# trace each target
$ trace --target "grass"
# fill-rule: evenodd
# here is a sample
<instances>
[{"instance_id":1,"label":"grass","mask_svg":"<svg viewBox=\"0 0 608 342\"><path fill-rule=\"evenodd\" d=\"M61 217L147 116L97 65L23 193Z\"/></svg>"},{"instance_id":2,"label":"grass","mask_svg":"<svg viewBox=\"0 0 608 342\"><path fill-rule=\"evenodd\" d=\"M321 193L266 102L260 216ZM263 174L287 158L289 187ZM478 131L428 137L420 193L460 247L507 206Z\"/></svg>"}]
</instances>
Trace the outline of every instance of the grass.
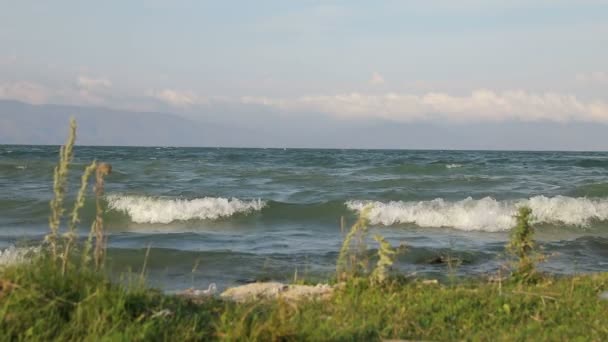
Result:
<instances>
[{"instance_id":1,"label":"grass","mask_svg":"<svg viewBox=\"0 0 608 342\"><path fill-rule=\"evenodd\" d=\"M314 301L304 302L297 305L282 301L233 305L228 305L218 325L218 334L231 340L315 340L320 341L401 339L447 340L560 340L580 339L601 341L608 337L608 303L598 301L598 292L608 286L608 274L565 278L546 278L534 285L507 285L500 288L495 284L476 282L454 286L430 285L416 281L404 283L394 282L382 287L373 286L367 279L354 279L347 283L343 289L327 302Z\"/></svg>"},{"instance_id":2,"label":"grass","mask_svg":"<svg viewBox=\"0 0 608 342\"><path fill-rule=\"evenodd\" d=\"M121 285L111 283L103 273L96 272L93 267L72 268L66 274L62 274L56 263L50 258L41 257L26 265L11 266L1 271L3 288L0 292L0 340L78 341L85 340L95 341L112 340L134 341L153 340L200 340L210 338L214 301L209 301L206 305L195 305L144 287L141 283Z\"/></svg>"},{"instance_id":3,"label":"grass","mask_svg":"<svg viewBox=\"0 0 608 342\"><path fill-rule=\"evenodd\" d=\"M209 340L306 340L329 341L352 340L379 340L385 338L440 340L569 340L574 339L602 341L608 339L608 302L598 300L598 294L608 289L608 273L560 278L547 276L533 284L506 283L501 286L479 280L457 285L428 284L421 281L401 281L393 279L378 287L366 278L350 278L328 301L308 300L295 303L279 299L238 304L214 299L195 304L186 299L161 293L138 282L120 285L111 283L106 276L92 267L72 268L64 276L49 258L39 258L28 264L9 267L1 271L0 312L0 340L113 340L136 341L159 340L186 341Z\"/></svg>"},{"instance_id":4,"label":"grass","mask_svg":"<svg viewBox=\"0 0 608 342\"><path fill-rule=\"evenodd\" d=\"M308 299L295 302L282 299L235 303L214 298L193 302L189 299L163 293L145 286L143 277L126 275L121 283L111 282L103 264L106 240L103 227L103 210L100 199L103 193L104 178L112 170L108 164L94 162L86 168L66 227L62 229L68 183L63 178L69 171L76 126L72 122L70 138L60 152L60 161L55 171L55 198L51 203L50 232L40 254L24 263L0 267L0 341L199 341L203 340L254 341L339 341L396 339L449 340L585 340L600 341L608 339L608 301L599 300L599 295L608 289L608 273L559 277L539 273L534 265L540 260L535 249L530 209L521 208L507 248L514 260L509 278L492 283L485 279L471 279L441 284L391 275L389 270L396 252L381 236L374 237L378 243L378 261L374 270L368 271L364 248L368 231L365 211L347 234L337 262L335 294L328 299ZM80 247L75 238L79 210L84 202L89 179L94 170L97 214L87 241Z\"/></svg>"}]
</instances>

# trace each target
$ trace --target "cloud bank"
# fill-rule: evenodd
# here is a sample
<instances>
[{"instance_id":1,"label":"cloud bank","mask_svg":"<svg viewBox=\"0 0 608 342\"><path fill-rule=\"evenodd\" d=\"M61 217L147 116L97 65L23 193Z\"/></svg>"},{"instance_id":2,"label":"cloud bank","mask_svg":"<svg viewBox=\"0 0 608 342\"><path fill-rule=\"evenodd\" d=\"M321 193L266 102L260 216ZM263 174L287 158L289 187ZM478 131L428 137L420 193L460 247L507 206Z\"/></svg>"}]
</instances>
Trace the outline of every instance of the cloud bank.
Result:
<instances>
[{"instance_id":1,"label":"cloud bank","mask_svg":"<svg viewBox=\"0 0 608 342\"><path fill-rule=\"evenodd\" d=\"M603 85L608 85L608 72L598 71L594 71L596 72L583 73L579 73L576 75L576 79L578 82L591 84L594 85L598 84Z\"/></svg>"},{"instance_id":2,"label":"cloud bank","mask_svg":"<svg viewBox=\"0 0 608 342\"><path fill-rule=\"evenodd\" d=\"M157 91L150 91L148 95L151 97L171 106L177 107L184 108L190 107L196 104L205 103L206 101L205 99L198 96L192 91L182 91L171 89L165 89Z\"/></svg>"},{"instance_id":3,"label":"cloud bank","mask_svg":"<svg viewBox=\"0 0 608 342\"><path fill-rule=\"evenodd\" d=\"M403 93L371 94L353 93L328 96L309 96L287 99L278 99L263 97L241 97L242 103L266 106L289 112L321 112L347 119L368 118L404 122L427 121L451 121L455 122L478 121L490 121L494 122L509 121L590 122L608 123L608 104L600 101L585 102L572 95L549 93L536 94L520 90L497 92L480 88L463 97L440 92L431 92L420 95Z\"/></svg>"},{"instance_id":4,"label":"cloud bank","mask_svg":"<svg viewBox=\"0 0 608 342\"><path fill-rule=\"evenodd\" d=\"M7 100L15 100L25 102L31 104L41 104L45 103L49 100L50 90L44 86L36 83L20 81L21 82L4 83L0 84L0 99Z\"/></svg>"},{"instance_id":5,"label":"cloud bank","mask_svg":"<svg viewBox=\"0 0 608 342\"><path fill-rule=\"evenodd\" d=\"M112 83L107 79L103 78L92 78L85 76L79 76L77 79L77 85L82 88L92 89L99 88L107 88L111 87Z\"/></svg>"},{"instance_id":6,"label":"cloud bank","mask_svg":"<svg viewBox=\"0 0 608 342\"><path fill-rule=\"evenodd\" d=\"M181 112L195 114L202 111L216 112L227 105L238 105L239 111L249 107L282 114L284 118L315 114L343 120L380 120L396 122L433 122L438 123L453 122L457 123L476 122L580 122L608 124L608 103L601 100L584 100L574 95L549 92L537 93L520 90L498 91L479 89L465 95L456 95L444 92L429 92L421 94L407 93L362 93L358 92L330 95L316 95L285 98L252 96L232 97L204 96L191 91L182 91L171 89L153 90L121 97L116 96L110 81L104 78L93 78L78 76L75 87L60 88L29 82L0 83L0 99L16 100L32 104L44 104L49 103L105 106L124 109L145 108L152 110L163 110L163 108L151 108L154 104L172 108ZM604 74L593 74L595 80L603 78Z\"/></svg>"},{"instance_id":7,"label":"cloud bank","mask_svg":"<svg viewBox=\"0 0 608 342\"><path fill-rule=\"evenodd\" d=\"M385 82L385 80L383 76L377 72L373 72L369 82L371 85L376 86L383 85Z\"/></svg>"}]
</instances>

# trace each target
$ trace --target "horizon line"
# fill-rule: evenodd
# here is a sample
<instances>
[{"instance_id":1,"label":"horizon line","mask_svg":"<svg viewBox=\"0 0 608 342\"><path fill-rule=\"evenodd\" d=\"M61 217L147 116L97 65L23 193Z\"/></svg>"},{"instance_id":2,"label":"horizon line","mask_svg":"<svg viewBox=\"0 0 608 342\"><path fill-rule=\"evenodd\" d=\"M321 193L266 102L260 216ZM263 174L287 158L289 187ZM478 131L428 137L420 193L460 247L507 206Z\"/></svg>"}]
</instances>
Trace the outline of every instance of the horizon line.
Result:
<instances>
[{"instance_id":1,"label":"horizon line","mask_svg":"<svg viewBox=\"0 0 608 342\"><path fill-rule=\"evenodd\" d=\"M90 148L149 148L202 149L257 149L262 150L266 149L279 150L324 150L329 151L333 150L350 151L399 151L422 152L488 152L516 152L525 153L548 152L586 153L608 153L608 150L562 150L540 149L521 150L515 149L461 149L439 148L350 148L328 147L265 147L225 146L203 146L155 145L91 145L87 144L83 145L75 144L75 148L83 147ZM63 146L60 144L32 144L10 143L0 143L0 146L31 146L58 147Z\"/></svg>"}]
</instances>

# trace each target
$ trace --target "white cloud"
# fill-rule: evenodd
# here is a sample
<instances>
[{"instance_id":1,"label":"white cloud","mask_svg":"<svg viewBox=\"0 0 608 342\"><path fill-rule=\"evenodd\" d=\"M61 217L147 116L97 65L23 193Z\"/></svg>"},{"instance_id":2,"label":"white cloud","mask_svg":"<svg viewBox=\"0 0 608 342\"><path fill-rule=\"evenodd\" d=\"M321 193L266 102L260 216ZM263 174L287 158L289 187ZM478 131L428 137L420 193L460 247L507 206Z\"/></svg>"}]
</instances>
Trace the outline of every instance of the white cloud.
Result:
<instances>
[{"instance_id":1,"label":"white cloud","mask_svg":"<svg viewBox=\"0 0 608 342\"><path fill-rule=\"evenodd\" d=\"M599 84L608 84L608 72L598 71L594 71L596 72L583 73L579 73L575 76L577 81L582 83Z\"/></svg>"},{"instance_id":2,"label":"white cloud","mask_svg":"<svg viewBox=\"0 0 608 342\"><path fill-rule=\"evenodd\" d=\"M77 94L73 95L78 104L101 105L107 105L106 96L109 95L109 91L112 86L112 82L105 78L94 78L81 75L78 76L76 82L77 88Z\"/></svg>"},{"instance_id":3,"label":"white cloud","mask_svg":"<svg viewBox=\"0 0 608 342\"><path fill-rule=\"evenodd\" d=\"M519 9L526 8L537 8L540 6L553 6L578 7L586 5L601 4L606 4L606 0L579 0L575 1L569 0L536 0L532 2L524 0L512 0L508 1L492 0L465 0L457 1L435 0L428 0L414 4L418 7L432 11L442 11L446 10L455 11L479 11L483 9L491 9L498 10L515 8ZM410 9L413 5L405 1L393 1L393 8L403 8Z\"/></svg>"},{"instance_id":4,"label":"white cloud","mask_svg":"<svg viewBox=\"0 0 608 342\"><path fill-rule=\"evenodd\" d=\"M80 75L77 79L77 83L78 87L87 89L92 90L92 89L109 88L113 85L112 84L108 79L102 78L92 78L85 76Z\"/></svg>"},{"instance_id":5,"label":"white cloud","mask_svg":"<svg viewBox=\"0 0 608 342\"><path fill-rule=\"evenodd\" d=\"M191 106L207 103L206 99L199 96L192 92L186 92L168 89L147 92L143 97L129 92L113 88L112 82L105 78L93 78L81 75L76 78L75 83L53 84L53 85L37 83L27 81L5 82L0 81L0 100L15 100L32 104L60 104L90 106L101 106L120 109L153 111L160 109L158 101L180 108L187 108Z\"/></svg>"},{"instance_id":6,"label":"white cloud","mask_svg":"<svg viewBox=\"0 0 608 342\"><path fill-rule=\"evenodd\" d=\"M51 96L51 91L46 87L36 83L26 82L22 81L20 82L8 83L0 84L0 99L7 100L15 100L25 102L32 104L42 104L47 102Z\"/></svg>"},{"instance_id":7,"label":"white cloud","mask_svg":"<svg viewBox=\"0 0 608 342\"><path fill-rule=\"evenodd\" d=\"M373 72L373 73L369 82L371 85L376 86L383 85L385 82L385 80L383 76L377 72Z\"/></svg>"},{"instance_id":8,"label":"white cloud","mask_svg":"<svg viewBox=\"0 0 608 342\"><path fill-rule=\"evenodd\" d=\"M512 91L496 92L489 90L482 89L473 91L470 95L458 96L437 92L432 92L421 95L391 93L380 95L372 95L356 93L327 96L310 96L288 99L278 99L254 97L243 97L241 103L264 105L286 111L303 111L322 112L344 118L373 118L404 122L421 121L451 121L460 122L483 121L545 121L562 122L579 121L608 123L608 104L600 101L584 102L572 95L550 93L536 94L518 90Z\"/></svg>"},{"instance_id":9,"label":"white cloud","mask_svg":"<svg viewBox=\"0 0 608 342\"><path fill-rule=\"evenodd\" d=\"M51 86L43 84L26 81L21 81L0 83L0 99L9 100L15 100L32 104L46 104L50 103L78 105L108 105L107 97L111 95L108 90L112 83L104 79L94 79L78 77L76 86Z\"/></svg>"},{"instance_id":10,"label":"white cloud","mask_svg":"<svg viewBox=\"0 0 608 342\"><path fill-rule=\"evenodd\" d=\"M152 91L149 95L169 105L176 107L189 107L196 104L205 103L206 100L197 96L197 95L190 91L180 91L172 89L166 89L158 91Z\"/></svg>"},{"instance_id":11,"label":"white cloud","mask_svg":"<svg viewBox=\"0 0 608 342\"><path fill-rule=\"evenodd\" d=\"M6 56L0 56L0 65L11 65L17 62L17 56L15 55L8 55Z\"/></svg>"},{"instance_id":12,"label":"white cloud","mask_svg":"<svg viewBox=\"0 0 608 342\"><path fill-rule=\"evenodd\" d=\"M225 105L230 103L244 105L263 106L286 113L320 113L348 120L355 119L375 119L399 122L485 122L518 121L587 122L608 123L608 103L600 100L584 100L574 95L558 93L536 93L520 90L503 91L499 92L485 89L478 89L466 95L456 95L444 92L367 94L363 93L349 93L345 94L304 96L288 98L247 96L243 97L205 97L191 91L181 91L167 88L162 90L148 92L146 98L116 95L108 88L111 83L94 79L79 79L80 88L69 87L65 88L55 87L29 82L0 83L0 99L13 99L34 104L55 103L84 105L127 106L146 105L147 110L158 110L158 101L178 109L186 110L197 110L201 106ZM602 79L595 73L596 79Z\"/></svg>"}]
</instances>

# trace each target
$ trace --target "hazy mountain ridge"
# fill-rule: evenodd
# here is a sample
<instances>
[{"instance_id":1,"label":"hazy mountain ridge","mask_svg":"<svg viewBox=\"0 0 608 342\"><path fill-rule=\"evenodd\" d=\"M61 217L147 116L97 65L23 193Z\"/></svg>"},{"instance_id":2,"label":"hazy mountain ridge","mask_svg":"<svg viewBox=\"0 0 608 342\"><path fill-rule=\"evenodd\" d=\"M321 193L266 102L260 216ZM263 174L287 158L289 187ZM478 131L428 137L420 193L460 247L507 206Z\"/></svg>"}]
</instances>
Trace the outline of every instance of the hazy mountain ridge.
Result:
<instances>
[{"instance_id":1,"label":"hazy mountain ridge","mask_svg":"<svg viewBox=\"0 0 608 342\"><path fill-rule=\"evenodd\" d=\"M69 117L74 116L78 123L78 145L139 146L264 147L312 148L435 149L488 150L608 150L608 125L580 122L567 124L550 122L499 122L443 123L424 122L400 123L381 120L343 120L316 113L300 113L287 116L280 112L248 107L215 107L201 108L196 117L187 117L161 112L135 112L97 107L89 107L62 105L32 105L16 101L0 100L0 144L63 144L67 132Z\"/></svg>"},{"instance_id":2,"label":"hazy mountain ridge","mask_svg":"<svg viewBox=\"0 0 608 342\"><path fill-rule=\"evenodd\" d=\"M85 145L147 145L214 146L213 141L221 141L217 125L205 124L171 114L152 112L130 112L98 107L86 107L62 105L32 105L15 101L0 101L0 144L58 144L63 143L68 127L69 118L73 116L78 122L78 143Z\"/></svg>"}]
</instances>

